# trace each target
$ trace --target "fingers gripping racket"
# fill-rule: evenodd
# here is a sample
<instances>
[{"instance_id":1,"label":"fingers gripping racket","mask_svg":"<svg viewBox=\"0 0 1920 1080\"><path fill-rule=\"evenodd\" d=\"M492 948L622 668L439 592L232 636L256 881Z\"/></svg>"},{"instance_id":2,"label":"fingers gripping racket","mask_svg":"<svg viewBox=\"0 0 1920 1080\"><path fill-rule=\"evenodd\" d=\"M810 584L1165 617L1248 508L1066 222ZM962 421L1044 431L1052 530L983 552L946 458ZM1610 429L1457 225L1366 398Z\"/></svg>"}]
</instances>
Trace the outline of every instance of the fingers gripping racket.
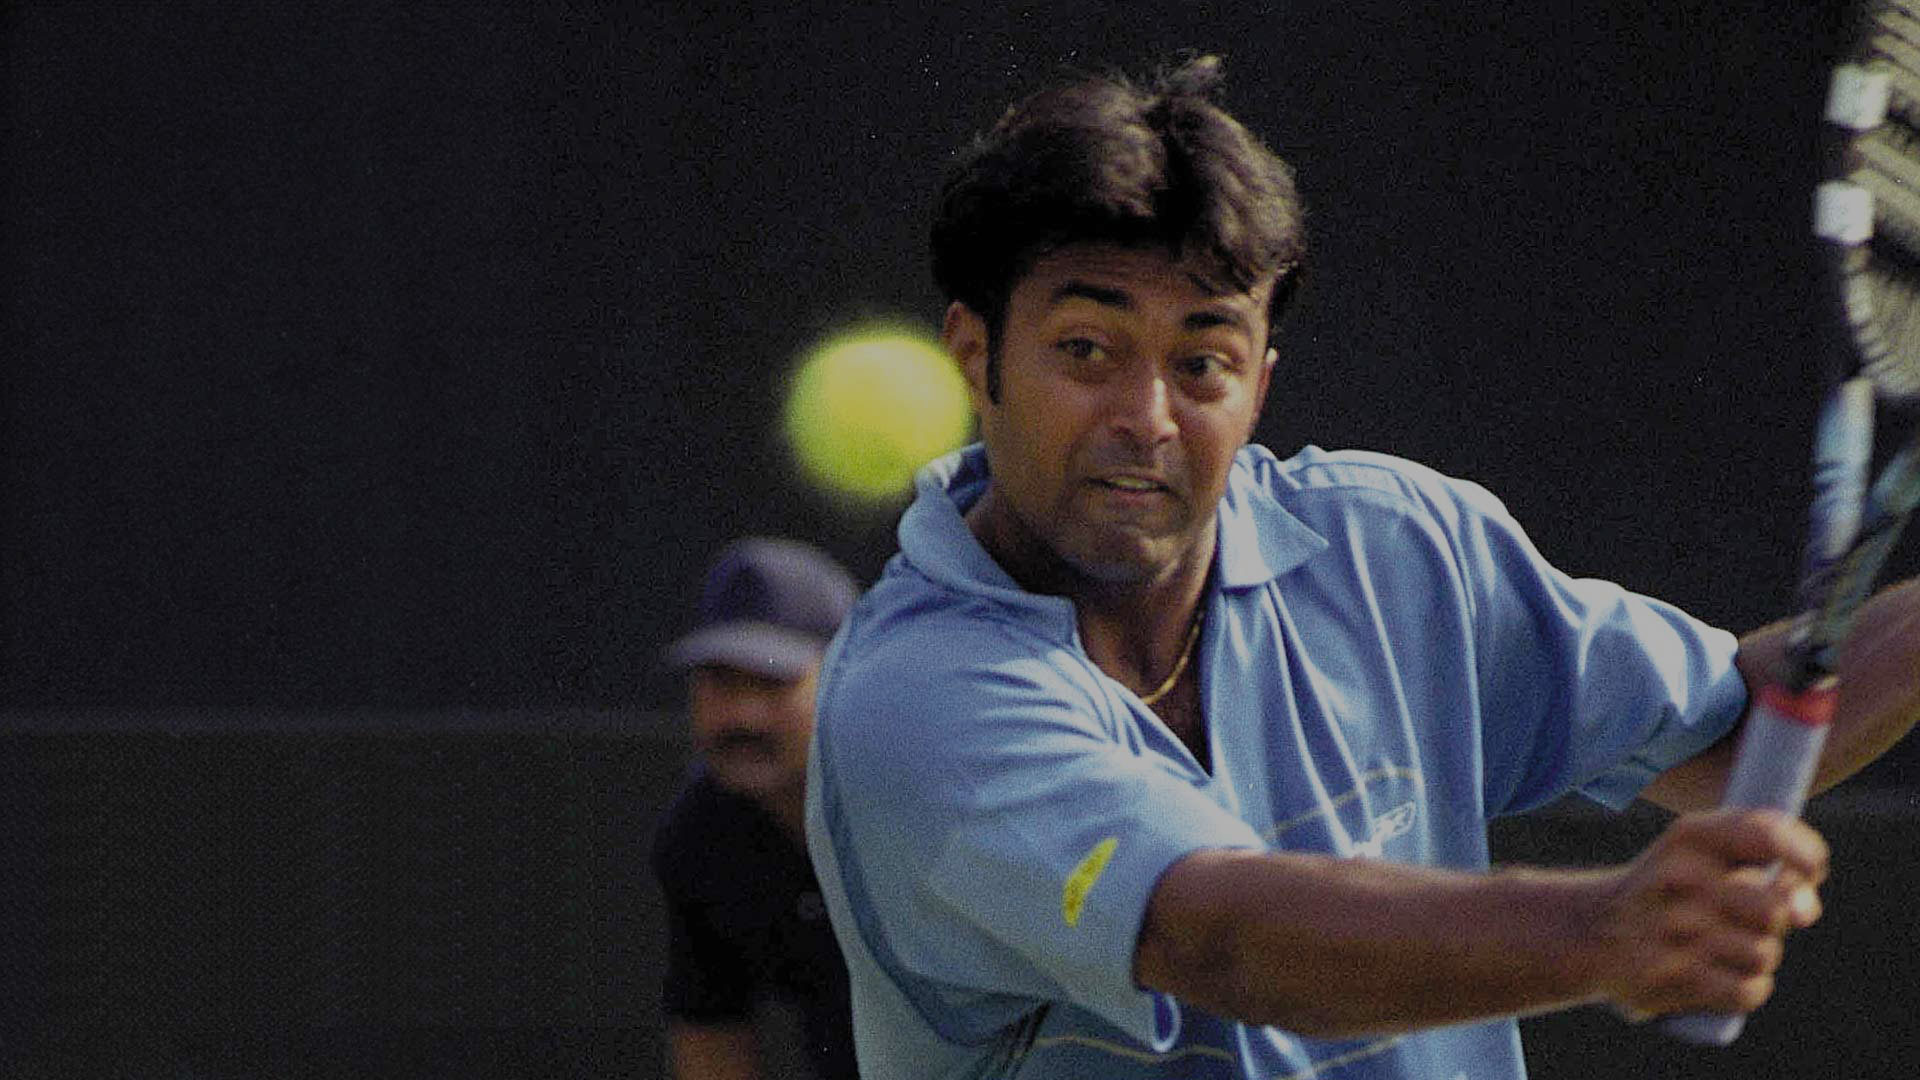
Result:
<instances>
[{"instance_id":1,"label":"fingers gripping racket","mask_svg":"<svg viewBox=\"0 0 1920 1080\"><path fill-rule=\"evenodd\" d=\"M1897 450L1868 492L1875 405L1910 406L1920 397L1920 0L1867 0L1859 5L1852 46L1832 73L1825 116L1833 144L1827 178L1816 191L1814 231L1830 261L1849 340L1818 422L1814 447L1811 521L1799 596L1802 611L1790 635L1784 669L1752 704L1723 804L1801 812L1838 694L1835 666L1854 619L1920 497L1920 428ZM1666 1030L1691 1042L1724 1045L1732 1042L1744 1027L1744 1015L1693 1014L1665 1020Z\"/></svg>"}]
</instances>

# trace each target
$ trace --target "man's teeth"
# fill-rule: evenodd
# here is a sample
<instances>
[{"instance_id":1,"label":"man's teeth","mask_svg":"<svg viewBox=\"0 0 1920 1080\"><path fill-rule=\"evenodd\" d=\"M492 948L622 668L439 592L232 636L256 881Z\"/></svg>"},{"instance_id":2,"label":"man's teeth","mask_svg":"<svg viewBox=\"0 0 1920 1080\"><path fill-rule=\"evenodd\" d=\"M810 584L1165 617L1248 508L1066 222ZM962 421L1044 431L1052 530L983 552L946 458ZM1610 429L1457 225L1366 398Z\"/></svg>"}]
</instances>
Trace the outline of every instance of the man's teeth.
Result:
<instances>
[{"instance_id":1,"label":"man's teeth","mask_svg":"<svg viewBox=\"0 0 1920 1080\"><path fill-rule=\"evenodd\" d=\"M1151 490L1158 486L1152 482L1136 478L1126 477L1115 477L1106 481L1111 485L1125 490L1140 491Z\"/></svg>"}]
</instances>

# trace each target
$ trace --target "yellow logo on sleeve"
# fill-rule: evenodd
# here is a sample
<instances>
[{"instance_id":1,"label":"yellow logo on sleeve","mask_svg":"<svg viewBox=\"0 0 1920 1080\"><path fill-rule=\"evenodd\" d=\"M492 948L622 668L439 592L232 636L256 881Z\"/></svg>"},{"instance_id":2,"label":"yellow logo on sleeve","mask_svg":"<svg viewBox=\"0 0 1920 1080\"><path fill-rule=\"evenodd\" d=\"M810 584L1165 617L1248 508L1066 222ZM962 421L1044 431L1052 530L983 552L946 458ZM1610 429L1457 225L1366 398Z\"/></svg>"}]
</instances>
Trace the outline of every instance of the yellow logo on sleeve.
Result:
<instances>
[{"instance_id":1,"label":"yellow logo on sleeve","mask_svg":"<svg viewBox=\"0 0 1920 1080\"><path fill-rule=\"evenodd\" d=\"M1109 837L1096 844L1067 877L1062 897L1062 916L1069 927L1076 926L1083 912L1086 896L1107 866L1118 844L1118 837Z\"/></svg>"}]
</instances>

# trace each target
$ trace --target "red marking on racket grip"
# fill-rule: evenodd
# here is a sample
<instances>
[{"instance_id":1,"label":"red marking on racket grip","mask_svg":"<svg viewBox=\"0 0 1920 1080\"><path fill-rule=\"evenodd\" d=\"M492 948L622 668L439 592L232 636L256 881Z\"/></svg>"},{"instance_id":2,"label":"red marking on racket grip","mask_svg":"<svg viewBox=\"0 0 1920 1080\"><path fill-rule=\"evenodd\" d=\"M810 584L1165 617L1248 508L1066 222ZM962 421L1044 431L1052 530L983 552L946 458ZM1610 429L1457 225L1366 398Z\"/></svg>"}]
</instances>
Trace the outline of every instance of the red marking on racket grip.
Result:
<instances>
[{"instance_id":1,"label":"red marking on racket grip","mask_svg":"<svg viewBox=\"0 0 1920 1080\"><path fill-rule=\"evenodd\" d=\"M1837 687L1830 685L1812 687L1796 693L1781 686L1769 684L1761 690L1761 703L1783 718L1810 727L1825 727L1830 725L1834 716L1838 695Z\"/></svg>"}]
</instances>

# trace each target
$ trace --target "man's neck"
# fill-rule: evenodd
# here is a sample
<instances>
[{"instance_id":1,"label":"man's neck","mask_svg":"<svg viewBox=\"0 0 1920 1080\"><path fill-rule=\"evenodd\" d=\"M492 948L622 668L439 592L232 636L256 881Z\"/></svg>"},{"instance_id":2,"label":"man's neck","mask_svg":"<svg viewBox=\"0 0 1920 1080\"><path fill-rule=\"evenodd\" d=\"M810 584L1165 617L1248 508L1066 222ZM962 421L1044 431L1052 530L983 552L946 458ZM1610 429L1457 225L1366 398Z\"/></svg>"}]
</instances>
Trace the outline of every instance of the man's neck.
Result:
<instances>
[{"instance_id":1,"label":"man's neck","mask_svg":"<svg viewBox=\"0 0 1920 1080\"><path fill-rule=\"evenodd\" d=\"M1063 597L1074 602L1082 644L1091 659L1109 676L1142 693L1158 685L1173 669L1183 651L1203 597L1215 553L1212 524L1189 557L1149 580L1103 581L1079 571L1019 525L1007 508L996 505L998 495L992 485L966 513L967 523L986 551L1024 590Z\"/></svg>"},{"instance_id":2,"label":"man's neck","mask_svg":"<svg viewBox=\"0 0 1920 1080\"><path fill-rule=\"evenodd\" d=\"M1160 685L1175 669L1188 646L1203 600L1205 576L1173 588L1150 591L1115 602L1100 602L1110 598L1093 598L1076 602L1077 622L1083 648L1091 659L1107 674L1143 695Z\"/></svg>"}]
</instances>

